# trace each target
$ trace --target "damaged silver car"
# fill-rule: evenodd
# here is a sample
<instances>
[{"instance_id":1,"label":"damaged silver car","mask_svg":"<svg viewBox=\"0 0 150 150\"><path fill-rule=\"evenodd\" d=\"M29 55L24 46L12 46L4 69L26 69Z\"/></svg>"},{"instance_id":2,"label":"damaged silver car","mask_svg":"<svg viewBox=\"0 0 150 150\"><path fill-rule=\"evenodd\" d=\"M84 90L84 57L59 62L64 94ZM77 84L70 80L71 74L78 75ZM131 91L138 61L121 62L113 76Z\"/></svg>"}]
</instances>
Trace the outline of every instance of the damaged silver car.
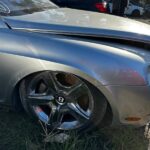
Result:
<instances>
[{"instance_id":1,"label":"damaged silver car","mask_svg":"<svg viewBox=\"0 0 150 150\"><path fill-rule=\"evenodd\" d=\"M150 26L142 23L125 18L117 17L110 15L87 11L64 8L59 8L48 0L0 0L0 86L0 99L1 105L18 110L23 106L24 110L32 117L45 123L48 127L63 131L70 130L84 131L92 129L97 126L126 124L139 126L143 125L150 120Z\"/></svg>"}]
</instances>

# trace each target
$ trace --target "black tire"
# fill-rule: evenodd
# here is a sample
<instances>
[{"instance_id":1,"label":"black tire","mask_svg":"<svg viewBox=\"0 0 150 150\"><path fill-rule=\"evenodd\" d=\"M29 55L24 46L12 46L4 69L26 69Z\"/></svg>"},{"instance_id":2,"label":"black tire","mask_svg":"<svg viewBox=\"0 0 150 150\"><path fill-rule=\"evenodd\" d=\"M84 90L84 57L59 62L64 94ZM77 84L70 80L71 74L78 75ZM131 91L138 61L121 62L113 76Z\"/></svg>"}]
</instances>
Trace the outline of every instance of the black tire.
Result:
<instances>
[{"instance_id":1,"label":"black tire","mask_svg":"<svg viewBox=\"0 0 150 150\"><path fill-rule=\"evenodd\" d=\"M132 12L132 16L135 17L140 17L140 11L139 10L135 10Z\"/></svg>"},{"instance_id":2,"label":"black tire","mask_svg":"<svg viewBox=\"0 0 150 150\"><path fill-rule=\"evenodd\" d=\"M107 102L105 98L100 92L100 91L88 82L83 80L81 81L84 82L90 91L94 105L93 106L92 112L87 122L84 122L86 123L82 125L77 128L68 129L68 130L61 128L63 129L58 128L54 126L51 127L51 125L47 124L47 126L54 129L55 128L56 130L63 131L63 130L68 131L73 130L83 132L83 131L87 131L91 130L96 127L101 123L104 116L106 112L107 104ZM22 104L26 112L32 117L36 119L40 120L35 111L36 110L32 108L34 107L29 103L28 97L28 92L29 92L31 87L30 87L34 82L37 78L45 76L45 74L49 74L51 72L44 72L40 73L26 77L20 84L19 91ZM79 78L75 76L75 77L79 79ZM89 99L88 101L90 101Z\"/></svg>"}]
</instances>

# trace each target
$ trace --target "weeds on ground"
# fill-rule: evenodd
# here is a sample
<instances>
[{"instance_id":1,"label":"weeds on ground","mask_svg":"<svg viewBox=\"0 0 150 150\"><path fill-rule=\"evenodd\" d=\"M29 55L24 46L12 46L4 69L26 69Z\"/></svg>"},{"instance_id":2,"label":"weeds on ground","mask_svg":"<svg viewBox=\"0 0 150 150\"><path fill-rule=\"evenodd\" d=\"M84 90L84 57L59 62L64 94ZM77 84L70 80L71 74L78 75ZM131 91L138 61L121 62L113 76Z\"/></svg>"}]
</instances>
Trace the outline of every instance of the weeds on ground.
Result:
<instances>
[{"instance_id":1,"label":"weeds on ground","mask_svg":"<svg viewBox=\"0 0 150 150\"><path fill-rule=\"evenodd\" d=\"M47 131L47 133L45 132L41 126L33 121L27 116L23 113L21 114L11 113L1 112L0 115L0 150L147 150L147 142L144 138L143 133L143 129L136 129L129 127L111 128L107 128L100 131L95 131L95 132L79 136L75 133L68 133L71 135L69 139L65 142L63 144L54 142L44 142L44 139L48 136L52 137L52 136L56 133Z\"/></svg>"}]
</instances>

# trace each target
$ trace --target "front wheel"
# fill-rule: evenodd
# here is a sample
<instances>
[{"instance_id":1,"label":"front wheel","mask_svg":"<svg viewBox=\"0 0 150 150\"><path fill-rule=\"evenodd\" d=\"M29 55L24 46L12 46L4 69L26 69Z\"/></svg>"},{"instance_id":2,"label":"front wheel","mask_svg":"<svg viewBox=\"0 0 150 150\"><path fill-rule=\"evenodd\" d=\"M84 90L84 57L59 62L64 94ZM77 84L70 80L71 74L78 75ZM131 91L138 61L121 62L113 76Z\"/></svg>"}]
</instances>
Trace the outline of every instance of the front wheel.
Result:
<instances>
[{"instance_id":1,"label":"front wheel","mask_svg":"<svg viewBox=\"0 0 150 150\"><path fill-rule=\"evenodd\" d=\"M132 12L132 16L135 17L140 17L140 11L139 10L135 10Z\"/></svg>"},{"instance_id":2,"label":"front wheel","mask_svg":"<svg viewBox=\"0 0 150 150\"><path fill-rule=\"evenodd\" d=\"M29 76L22 81L19 89L20 93L21 101L25 110L26 110L29 115L34 117L45 123L48 127L59 130L66 131L75 130L80 131L92 129L92 128L97 126L102 120L106 111L107 103L104 97L97 89L87 82L72 74L61 72L52 72L46 71L48 72L37 73L39 74Z\"/></svg>"}]
</instances>

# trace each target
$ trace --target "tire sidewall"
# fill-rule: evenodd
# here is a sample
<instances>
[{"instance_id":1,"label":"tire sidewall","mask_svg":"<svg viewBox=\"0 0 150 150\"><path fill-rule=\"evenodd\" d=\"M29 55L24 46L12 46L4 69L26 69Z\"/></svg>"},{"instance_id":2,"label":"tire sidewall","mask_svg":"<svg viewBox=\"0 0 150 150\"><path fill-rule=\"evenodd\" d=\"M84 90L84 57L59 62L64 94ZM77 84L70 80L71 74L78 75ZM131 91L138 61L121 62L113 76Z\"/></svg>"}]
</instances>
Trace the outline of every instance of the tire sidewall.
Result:
<instances>
[{"instance_id":1,"label":"tire sidewall","mask_svg":"<svg viewBox=\"0 0 150 150\"><path fill-rule=\"evenodd\" d=\"M135 17L140 17L140 11L139 10L135 10L132 12L132 16Z\"/></svg>"},{"instance_id":2,"label":"tire sidewall","mask_svg":"<svg viewBox=\"0 0 150 150\"><path fill-rule=\"evenodd\" d=\"M88 87L92 95L94 102L94 107L93 111L91 115L91 117L87 123L83 126L77 129L73 129L76 131L80 133L87 131L90 131L100 125L106 112L107 104L107 102L105 98L100 92L100 91L88 82L83 80L86 84ZM32 80L36 75L35 76L31 76L23 80L20 84L19 91L21 100L23 107L29 116L33 118L34 119L39 120L38 116L37 115L31 106L28 102L26 96L27 96L27 92L28 88L29 85Z\"/></svg>"}]
</instances>

